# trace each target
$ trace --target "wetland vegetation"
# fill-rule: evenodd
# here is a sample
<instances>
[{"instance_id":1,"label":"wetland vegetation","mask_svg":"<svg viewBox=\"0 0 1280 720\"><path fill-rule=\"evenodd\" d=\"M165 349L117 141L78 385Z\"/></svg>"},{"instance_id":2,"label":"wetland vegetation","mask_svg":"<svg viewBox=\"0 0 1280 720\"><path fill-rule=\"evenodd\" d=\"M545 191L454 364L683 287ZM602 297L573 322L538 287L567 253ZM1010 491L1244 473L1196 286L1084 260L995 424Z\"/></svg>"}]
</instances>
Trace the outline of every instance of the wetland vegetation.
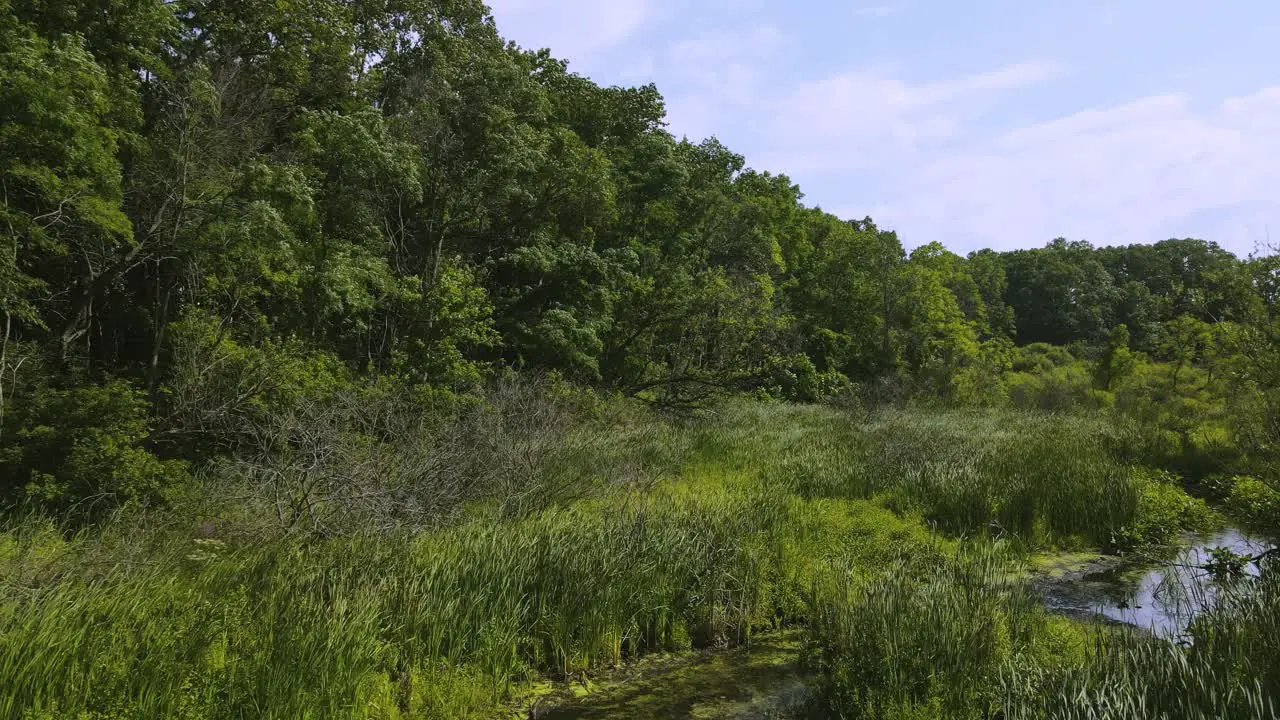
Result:
<instances>
[{"instance_id":1,"label":"wetland vegetation","mask_svg":"<svg viewBox=\"0 0 1280 720\"><path fill-rule=\"evenodd\" d=\"M720 142L671 136L657 88L600 87L551 55L507 44L478 0L0 2L0 717L24 720L715 717L1271 719L1280 691L1280 570L1268 539L1280 531L1280 258L1269 248L1243 259L1198 238L1110 248L1060 238L1035 249L959 255L921 237L909 253L894 231L808 207L788 177L754 170Z\"/></svg>"}]
</instances>

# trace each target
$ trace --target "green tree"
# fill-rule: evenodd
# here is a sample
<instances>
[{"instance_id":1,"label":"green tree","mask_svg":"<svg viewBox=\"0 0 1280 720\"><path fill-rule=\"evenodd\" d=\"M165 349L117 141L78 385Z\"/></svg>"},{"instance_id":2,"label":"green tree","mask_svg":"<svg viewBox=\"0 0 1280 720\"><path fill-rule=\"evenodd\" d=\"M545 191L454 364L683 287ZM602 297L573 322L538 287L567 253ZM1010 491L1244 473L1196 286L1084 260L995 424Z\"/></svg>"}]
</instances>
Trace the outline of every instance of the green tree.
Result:
<instances>
[{"instance_id":1,"label":"green tree","mask_svg":"<svg viewBox=\"0 0 1280 720\"><path fill-rule=\"evenodd\" d=\"M1039 249L1013 251L1004 256L1008 285L1008 303L1014 309L1018 343L1023 344L1042 342L1065 345L1078 341L1093 343L1101 342L1111 326L1116 294L1113 280L1101 262L1095 257L1093 247L1084 241L1069 242L1060 238Z\"/></svg>"},{"instance_id":2,"label":"green tree","mask_svg":"<svg viewBox=\"0 0 1280 720\"><path fill-rule=\"evenodd\" d=\"M1105 349L1095 367L1095 382L1102 390L1111 390L1116 383L1122 381L1134 371L1137 361L1130 348L1130 338L1127 326L1122 323L1111 329Z\"/></svg>"}]
</instances>

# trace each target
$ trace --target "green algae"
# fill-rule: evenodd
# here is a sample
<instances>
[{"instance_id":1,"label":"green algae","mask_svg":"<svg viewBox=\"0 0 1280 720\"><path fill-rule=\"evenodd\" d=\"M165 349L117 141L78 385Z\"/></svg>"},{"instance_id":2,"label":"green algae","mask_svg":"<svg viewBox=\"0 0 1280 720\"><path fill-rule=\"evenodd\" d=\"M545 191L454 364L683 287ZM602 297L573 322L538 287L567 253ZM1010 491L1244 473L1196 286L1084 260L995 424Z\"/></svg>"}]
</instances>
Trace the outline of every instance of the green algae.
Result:
<instances>
[{"instance_id":1,"label":"green algae","mask_svg":"<svg viewBox=\"0 0 1280 720\"><path fill-rule=\"evenodd\" d=\"M633 718L637 720L679 718L703 719L780 717L787 707L800 704L805 696L804 680L799 667L801 642L799 631L790 631L756 637L750 645L724 650L694 651L644 658L591 685L580 682L570 683L539 699L529 711L527 717L542 720L587 720L601 718Z\"/></svg>"},{"instance_id":2,"label":"green algae","mask_svg":"<svg viewBox=\"0 0 1280 720\"><path fill-rule=\"evenodd\" d=\"M1028 559L1030 575L1056 579L1066 578L1093 571L1104 565L1109 563L1110 559L1099 552L1060 552L1035 554Z\"/></svg>"}]
</instances>

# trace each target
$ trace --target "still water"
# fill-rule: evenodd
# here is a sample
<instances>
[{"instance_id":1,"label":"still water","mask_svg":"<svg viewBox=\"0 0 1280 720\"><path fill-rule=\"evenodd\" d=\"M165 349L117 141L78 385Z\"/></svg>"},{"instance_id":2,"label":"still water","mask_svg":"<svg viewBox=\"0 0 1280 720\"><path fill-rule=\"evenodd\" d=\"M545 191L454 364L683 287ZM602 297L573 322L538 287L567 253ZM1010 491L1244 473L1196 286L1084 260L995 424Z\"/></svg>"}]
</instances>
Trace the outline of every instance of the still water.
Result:
<instances>
[{"instance_id":1,"label":"still water","mask_svg":"<svg viewBox=\"0 0 1280 720\"><path fill-rule=\"evenodd\" d=\"M1192 620L1215 602L1223 590L1201 567L1209 561L1211 548L1226 548L1239 555L1255 556L1274 547L1273 543L1235 528L1229 528L1210 535L1193 538L1176 554L1157 564L1112 563L1095 565L1044 583L1046 602L1050 609L1071 614L1100 616L1108 621L1132 625L1172 639L1180 638ZM1250 564L1245 571L1256 577L1259 569Z\"/></svg>"}]
</instances>

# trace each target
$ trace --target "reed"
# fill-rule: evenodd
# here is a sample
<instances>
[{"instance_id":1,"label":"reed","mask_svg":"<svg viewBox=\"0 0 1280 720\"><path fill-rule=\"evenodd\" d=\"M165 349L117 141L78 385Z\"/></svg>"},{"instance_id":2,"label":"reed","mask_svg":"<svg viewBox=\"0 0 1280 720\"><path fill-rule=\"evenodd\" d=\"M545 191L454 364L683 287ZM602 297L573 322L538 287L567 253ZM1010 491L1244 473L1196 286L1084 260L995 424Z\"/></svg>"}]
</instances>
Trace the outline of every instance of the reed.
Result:
<instances>
[{"instance_id":1,"label":"reed","mask_svg":"<svg viewBox=\"0 0 1280 720\"><path fill-rule=\"evenodd\" d=\"M1115 527L1141 518L1141 481L1107 450L1106 427L1083 419L923 411L891 413L863 421L822 407L731 403L710 418L664 422L650 415L606 410L600 422L575 427L562 452L532 452L527 484L503 475L518 501L483 498L431 529L336 527L326 534L268 531L251 517L255 500L243 501L210 538L197 535L198 520L187 505L141 518L131 516L70 538L40 519L11 520L0 541L0 718L491 718L540 679L572 678L644 653L745 642L762 629L805 622L829 630L833 694L851 677L855 696L891 701L938 696L947 708L983 696L991 666L1040 627L1023 594L997 585L1002 565L980 553L955 562L953 536L993 534L1039 542L1095 541ZM846 659L865 644L878 659L870 676ZM915 683L925 676L947 679L948 689ZM201 509L241 501L205 497ZM938 654L939 636L959 654Z\"/></svg>"}]
</instances>

